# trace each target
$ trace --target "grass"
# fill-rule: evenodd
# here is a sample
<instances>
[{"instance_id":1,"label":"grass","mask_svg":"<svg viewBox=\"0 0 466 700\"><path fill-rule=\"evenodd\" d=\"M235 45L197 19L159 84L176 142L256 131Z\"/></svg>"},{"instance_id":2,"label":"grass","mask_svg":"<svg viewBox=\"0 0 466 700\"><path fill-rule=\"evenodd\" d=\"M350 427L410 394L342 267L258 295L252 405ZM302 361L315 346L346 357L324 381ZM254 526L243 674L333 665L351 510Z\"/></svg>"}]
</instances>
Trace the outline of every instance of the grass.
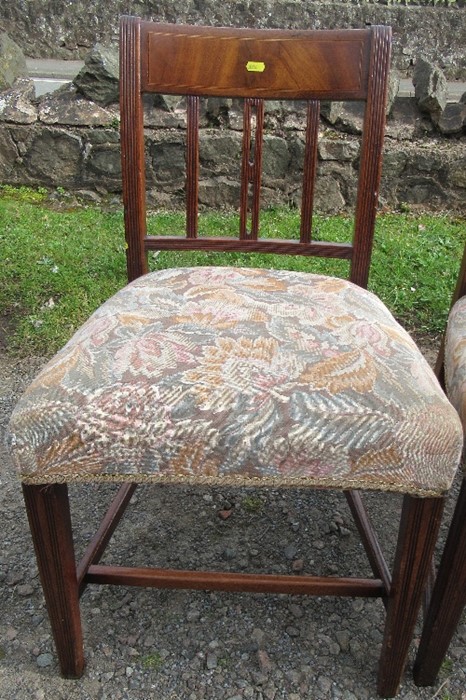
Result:
<instances>
[{"instance_id":1,"label":"grass","mask_svg":"<svg viewBox=\"0 0 466 700\"><path fill-rule=\"evenodd\" d=\"M122 213L106 213L94 207L78 208L73 211L55 211L46 204L44 191L3 187L0 191L0 258L2 262L0 281L0 322L8 331L8 349L21 355L39 354L50 355L61 346L100 303L125 284L125 262ZM443 329L466 235L465 221L454 217L400 214L382 214L378 219L369 287L379 295L404 325L421 333L437 333ZM228 254L165 252L149 258L152 269L190 265L232 265L283 268L346 276L349 266L345 261L273 255L232 253ZM285 209L265 212L262 224L262 235L278 238L297 236L299 225L297 212ZM314 238L324 240L350 240L352 221L344 217L326 217L315 220ZM212 235L218 230L224 235L236 235L237 215L203 215L200 228L203 235ZM161 233L183 232L183 216L172 213L162 213L149 217L149 229Z\"/></svg>"},{"instance_id":2,"label":"grass","mask_svg":"<svg viewBox=\"0 0 466 700\"><path fill-rule=\"evenodd\" d=\"M0 282L0 315L6 317L9 330L9 348L23 355L34 353L49 355L59 348L99 304L125 283L124 241L122 235L123 220L121 214L107 214L91 209L80 209L74 212L53 211L46 207L4 195L0 200L0 258L2 262L2 274Z\"/></svg>"}]
</instances>

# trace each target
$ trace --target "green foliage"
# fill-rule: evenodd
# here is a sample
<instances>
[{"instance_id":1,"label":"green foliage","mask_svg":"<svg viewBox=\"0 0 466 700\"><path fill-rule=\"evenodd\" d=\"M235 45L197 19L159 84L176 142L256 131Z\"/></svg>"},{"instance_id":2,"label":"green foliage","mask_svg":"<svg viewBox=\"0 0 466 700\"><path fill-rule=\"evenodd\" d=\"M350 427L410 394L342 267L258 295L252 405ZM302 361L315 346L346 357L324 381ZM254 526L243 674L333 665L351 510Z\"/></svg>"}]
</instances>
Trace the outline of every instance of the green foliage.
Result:
<instances>
[{"instance_id":1,"label":"green foliage","mask_svg":"<svg viewBox=\"0 0 466 700\"><path fill-rule=\"evenodd\" d=\"M453 667L453 663L452 659L448 658L445 658L442 663L440 669L440 673L444 675L448 675L452 671Z\"/></svg>"},{"instance_id":2,"label":"green foliage","mask_svg":"<svg viewBox=\"0 0 466 700\"><path fill-rule=\"evenodd\" d=\"M219 668L224 669L230 669L232 666L232 659L229 657L225 656L223 657L219 657L217 661L217 664Z\"/></svg>"},{"instance_id":3,"label":"green foliage","mask_svg":"<svg viewBox=\"0 0 466 700\"><path fill-rule=\"evenodd\" d=\"M260 497L252 495L247 495L242 501L242 506L247 512L252 513L258 513L262 511L264 507L264 501Z\"/></svg>"},{"instance_id":4,"label":"green foliage","mask_svg":"<svg viewBox=\"0 0 466 700\"><path fill-rule=\"evenodd\" d=\"M16 187L9 185L0 185L0 198L4 198L13 199L20 202L41 203L46 199L47 191L45 188L31 188L26 186Z\"/></svg>"},{"instance_id":5,"label":"green foliage","mask_svg":"<svg viewBox=\"0 0 466 700\"><path fill-rule=\"evenodd\" d=\"M146 670L157 671L161 668L163 664L163 660L162 656L157 652L145 655L141 659L141 663L142 667Z\"/></svg>"},{"instance_id":6,"label":"green foliage","mask_svg":"<svg viewBox=\"0 0 466 700\"><path fill-rule=\"evenodd\" d=\"M21 355L38 354L49 356L58 349L97 307L126 282L122 213L105 213L91 206L70 211L53 211L43 203L45 192L4 187L0 188L0 258L2 262L0 281L0 324L8 329L8 348ZM379 295L404 325L410 329L428 333L441 331L445 322L466 236L465 221L446 216L412 216L405 213L380 215L378 219L369 287ZM225 254L175 251L149 255L152 269L191 265L228 265L294 269L343 276L348 274L348 262L340 260L324 260L306 257L235 253ZM261 235L273 238L299 237L299 214L284 208L265 212L261 224ZM315 218L314 239L347 241L351 239L352 220L341 216ZM239 216L230 214L214 215L200 216L200 234L205 235L236 235ZM149 230L162 234L184 233L184 218L181 214L161 213L149 217Z\"/></svg>"},{"instance_id":7,"label":"green foliage","mask_svg":"<svg viewBox=\"0 0 466 700\"><path fill-rule=\"evenodd\" d=\"M443 330L458 272L466 235L465 221L445 216L432 216L424 215L417 217L406 215L387 215L379 217L376 229L373 261L369 286L408 328L422 332L439 332Z\"/></svg>"}]
</instances>

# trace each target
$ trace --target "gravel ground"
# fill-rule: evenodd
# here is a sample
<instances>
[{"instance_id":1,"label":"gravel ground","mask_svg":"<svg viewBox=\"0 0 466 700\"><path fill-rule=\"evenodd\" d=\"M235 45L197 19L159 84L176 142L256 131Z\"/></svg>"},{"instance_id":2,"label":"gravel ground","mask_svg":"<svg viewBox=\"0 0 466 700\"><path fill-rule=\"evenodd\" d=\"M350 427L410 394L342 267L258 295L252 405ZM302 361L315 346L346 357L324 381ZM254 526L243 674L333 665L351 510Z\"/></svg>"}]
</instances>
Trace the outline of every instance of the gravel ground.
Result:
<instances>
[{"instance_id":1,"label":"gravel ground","mask_svg":"<svg viewBox=\"0 0 466 700\"><path fill-rule=\"evenodd\" d=\"M60 678L18 484L1 437L0 522L3 543L0 552L0 699L107 700L201 700L276 700L323 699L366 700L375 698L376 671L385 613L380 600L316 598L179 591L114 587L90 587L83 596L82 607L87 665L83 678L73 681ZM106 555L106 561L187 567L191 565L251 571L371 575L345 503L339 494L298 490L202 489L166 487L139 487ZM415 644L398 698L412 699L466 700L466 616L455 637L436 687L419 690L410 679ZM20 363L0 354L0 426L2 434L17 396L42 363L37 357ZM76 546L79 554L114 487L79 486L71 489L78 538ZM367 503L378 530L384 533L389 557L394 547L393 525L401 503L397 496L371 494Z\"/></svg>"}]
</instances>

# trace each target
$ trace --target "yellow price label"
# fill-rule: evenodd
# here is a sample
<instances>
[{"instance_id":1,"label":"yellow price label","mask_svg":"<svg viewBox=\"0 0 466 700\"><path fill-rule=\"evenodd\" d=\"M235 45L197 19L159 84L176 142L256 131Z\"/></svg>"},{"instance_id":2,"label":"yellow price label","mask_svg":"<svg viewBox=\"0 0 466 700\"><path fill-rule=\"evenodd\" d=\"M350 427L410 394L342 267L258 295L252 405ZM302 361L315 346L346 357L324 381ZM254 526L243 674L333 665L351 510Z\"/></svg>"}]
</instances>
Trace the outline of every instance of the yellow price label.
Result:
<instances>
[{"instance_id":1,"label":"yellow price label","mask_svg":"<svg viewBox=\"0 0 466 700\"><path fill-rule=\"evenodd\" d=\"M260 61L248 61L246 65L246 70L249 72L260 72L260 73L264 72L265 68L265 63Z\"/></svg>"}]
</instances>

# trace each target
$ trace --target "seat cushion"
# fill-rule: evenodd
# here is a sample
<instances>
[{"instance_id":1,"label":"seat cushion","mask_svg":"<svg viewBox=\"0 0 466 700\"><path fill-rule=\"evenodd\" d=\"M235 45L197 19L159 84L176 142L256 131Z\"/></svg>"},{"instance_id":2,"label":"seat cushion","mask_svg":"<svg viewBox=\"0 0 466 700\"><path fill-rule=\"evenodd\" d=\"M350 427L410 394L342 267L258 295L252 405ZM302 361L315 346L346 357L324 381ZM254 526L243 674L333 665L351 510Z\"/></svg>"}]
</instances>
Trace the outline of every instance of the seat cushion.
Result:
<instances>
[{"instance_id":1,"label":"seat cushion","mask_svg":"<svg viewBox=\"0 0 466 700\"><path fill-rule=\"evenodd\" d=\"M464 429L466 427L466 297L462 297L455 304L451 310L449 316L446 335L445 352L445 380L447 393L452 403L458 412L462 421Z\"/></svg>"},{"instance_id":2,"label":"seat cushion","mask_svg":"<svg viewBox=\"0 0 466 700\"><path fill-rule=\"evenodd\" d=\"M252 485L314 485L326 487L383 489L435 496L449 488L460 458L462 435L460 421L416 345L376 296L344 280L298 272L211 267L171 269L142 276L106 302L45 367L18 403L10 422L12 454L24 483L110 480Z\"/></svg>"}]
</instances>

